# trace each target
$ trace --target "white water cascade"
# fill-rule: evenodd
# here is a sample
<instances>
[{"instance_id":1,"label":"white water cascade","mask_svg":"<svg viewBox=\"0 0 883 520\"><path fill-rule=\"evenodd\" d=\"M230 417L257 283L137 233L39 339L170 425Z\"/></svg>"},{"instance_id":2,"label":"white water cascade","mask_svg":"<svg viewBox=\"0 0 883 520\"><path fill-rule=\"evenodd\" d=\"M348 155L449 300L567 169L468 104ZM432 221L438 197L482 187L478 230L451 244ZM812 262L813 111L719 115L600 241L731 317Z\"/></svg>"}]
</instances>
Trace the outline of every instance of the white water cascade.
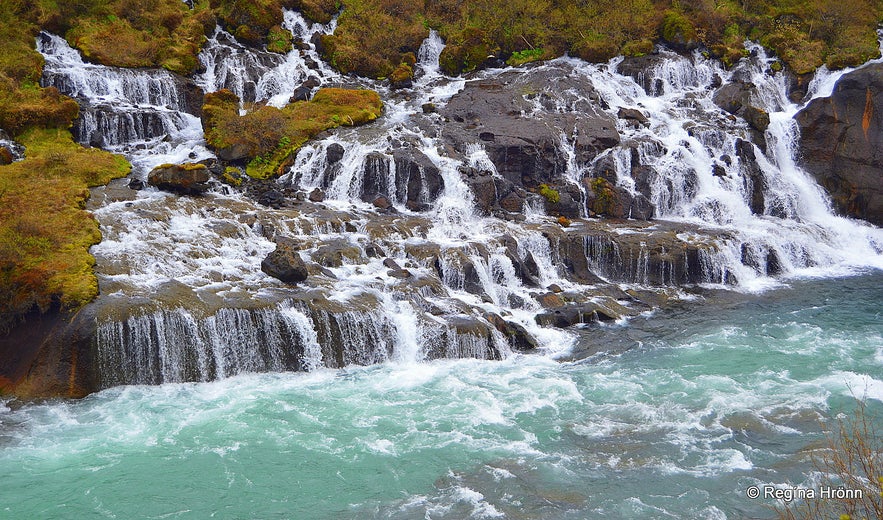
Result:
<instances>
[{"instance_id":1,"label":"white water cascade","mask_svg":"<svg viewBox=\"0 0 883 520\"><path fill-rule=\"evenodd\" d=\"M137 193L109 187L91 206L102 227L103 241L93 248L102 295L98 302L96 344L103 385L209 380L249 371L303 370L390 361L406 363L443 357L501 358L529 348L559 355L590 336L589 329L555 327L561 320L584 327L637 315L697 284L748 290L766 287L790 276L831 275L862 267L882 267L883 233L873 226L833 215L822 191L795 163L795 104L788 101L782 76L769 74L762 48L730 72L697 54L686 58L666 51L636 79L616 72L622 60L595 66L568 57L522 69L485 70L468 79L444 77L437 64L443 44L435 32L421 45L414 88L396 92L379 82L343 78L322 61L309 41L314 33L332 33L336 25L311 25L293 11L285 11L285 25L303 45L283 56L244 47L222 30L216 30L199 57L204 69L191 81L206 91L231 88L246 105L255 102L284 107L295 88L314 75L322 86L356 85L377 90L384 100L384 117L364 127L340 128L301 148L290 171L273 186L286 202L275 209L220 183L204 198L178 197L149 188ZM613 119L621 142L587 161L580 158L571 128L558 128L557 152L566 164L556 182L575 186L582 217L566 228L544 214L542 197L525 190L523 211L482 212L474 185L490 186L493 192L506 184L482 140L459 147L445 141L443 117L435 112L476 81L493 81L516 70L527 79L548 74L574 79L584 87L561 93L524 91L524 118L578 114L581 107L592 107ZM85 63L61 38L42 34L37 45L47 59L44 80L88 107L78 124L77 138L127 154L142 175L157 163L209 159L198 118L188 113L187 82L164 71L122 70ZM618 186L653 203L657 221L588 219L586 183L603 164ZM712 103L715 88L742 79L755 85L753 102L768 112L771 121L763 136ZM262 273L260 265L280 235L296 241L311 274L305 283L292 287ZM636 124L618 115L621 109L638 110L647 122Z\"/></svg>"}]
</instances>

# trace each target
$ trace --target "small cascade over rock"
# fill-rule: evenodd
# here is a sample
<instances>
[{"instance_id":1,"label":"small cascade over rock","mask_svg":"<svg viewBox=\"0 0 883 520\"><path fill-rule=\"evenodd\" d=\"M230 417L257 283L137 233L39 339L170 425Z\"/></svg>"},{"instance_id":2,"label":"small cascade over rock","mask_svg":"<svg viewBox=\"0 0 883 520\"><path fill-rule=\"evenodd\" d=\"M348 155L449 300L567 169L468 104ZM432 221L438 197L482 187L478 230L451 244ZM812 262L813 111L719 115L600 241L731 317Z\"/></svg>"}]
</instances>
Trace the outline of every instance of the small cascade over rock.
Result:
<instances>
[{"instance_id":1,"label":"small cascade over rock","mask_svg":"<svg viewBox=\"0 0 883 520\"><path fill-rule=\"evenodd\" d=\"M575 342L573 327L588 328L642 314L695 285L754 290L776 283L775 278L882 265L883 236L878 228L833 215L821 188L795 163L798 134L783 75L767 73L769 59L760 48L731 71L697 53L686 57L667 51L595 65L567 57L523 68L486 70L465 78L446 78L437 67L443 43L434 31L420 48L412 86L392 91L385 83L343 78L320 60L311 42L315 34L333 32L335 25L310 24L294 11L285 11L285 25L300 43L285 56L247 48L218 28L199 57L205 69L192 81L208 93L225 87L239 96L243 111L253 103L285 106L294 95L308 98L317 86L357 85L380 92L385 114L370 125L338 128L301 147L284 176L270 181L246 181L241 189L218 183L202 197L182 197L148 188L134 194L113 186L96 190L90 208L102 225L103 241L93 248L102 296L92 305L96 318L95 346L100 385L210 380L250 371L300 370L382 362L413 362L446 357L503 358L523 350L562 354ZM113 134L103 145L123 152L145 172L162 163L196 162L209 157L188 97L191 82L157 71L123 71L86 64L59 38L43 35L40 44L48 63L44 80L91 108L120 118L155 112L170 116L168 130L138 128ZM216 179L243 164L223 158L205 165ZM281 243L288 261L268 266ZM285 266L298 272L286 281Z\"/></svg>"},{"instance_id":2,"label":"small cascade over rock","mask_svg":"<svg viewBox=\"0 0 883 520\"><path fill-rule=\"evenodd\" d=\"M309 80L314 87L340 83L341 77L319 58L314 46L310 41L315 34L330 34L336 26L336 20L326 25L308 23L297 11L284 10L284 27L291 31L299 45L284 55L255 49L238 43L232 35L218 27L205 45L199 56L204 71L197 77L197 82L207 93L226 88L237 95L243 103L261 101L280 108L287 104L297 88Z\"/></svg>"},{"instance_id":3,"label":"small cascade over rock","mask_svg":"<svg viewBox=\"0 0 883 520\"><path fill-rule=\"evenodd\" d=\"M201 110L203 91L192 81L160 69L126 69L86 63L77 51L71 48L63 38L43 32L37 37L37 50L43 54L45 62L41 85L57 87L59 91L76 99L80 105L80 114L74 123L72 132L76 140L85 145L97 146L126 154L135 168L136 175L143 176L153 167L162 163L179 162L187 158L204 158L210 156L202 144L202 129L197 115Z\"/></svg>"},{"instance_id":4,"label":"small cascade over rock","mask_svg":"<svg viewBox=\"0 0 883 520\"><path fill-rule=\"evenodd\" d=\"M43 86L52 86L64 93L79 100L81 106L80 115L73 128L74 137L81 143L110 148L139 141L144 141L180 132L192 123L191 117L198 113L201 105L202 91L193 83L163 70L134 70L94 65L83 62L78 52L70 47L64 39L44 32L37 38L37 48L46 59L42 81Z\"/></svg>"}]
</instances>

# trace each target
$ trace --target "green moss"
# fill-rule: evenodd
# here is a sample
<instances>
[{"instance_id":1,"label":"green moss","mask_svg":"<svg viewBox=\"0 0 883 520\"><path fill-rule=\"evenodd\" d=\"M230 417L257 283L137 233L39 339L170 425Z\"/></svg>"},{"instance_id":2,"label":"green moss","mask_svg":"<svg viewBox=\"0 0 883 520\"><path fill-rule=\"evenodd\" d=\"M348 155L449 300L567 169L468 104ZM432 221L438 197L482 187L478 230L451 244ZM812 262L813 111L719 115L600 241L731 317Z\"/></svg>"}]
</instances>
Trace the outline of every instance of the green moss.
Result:
<instances>
[{"instance_id":1,"label":"green moss","mask_svg":"<svg viewBox=\"0 0 883 520\"><path fill-rule=\"evenodd\" d=\"M538 193L546 199L549 203L556 204L560 201L560 195L558 191L552 188L546 184L540 184L538 189Z\"/></svg>"},{"instance_id":2,"label":"green moss","mask_svg":"<svg viewBox=\"0 0 883 520\"><path fill-rule=\"evenodd\" d=\"M277 25L270 29L267 38L268 38L267 49L268 51L282 54L286 54L293 48L292 41L292 36L291 32Z\"/></svg>"},{"instance_id":3,"label":"green moss","mask_svg":"<svg viewBox=\"0 0 883 520\"><path fill-rule=\"evenodd\" d=\"M619 53L619 49L613 41L600 36L595 37L578 42L573 46L572 51L575 56L590 62L602 62L607 61L615 56Z\"/></svg>"},{"instance_id":4,"label":"green moss","mask_svg":"<svg viewBox=\"0 0 883 520\"><path fill-rule=\"evenodd\" d=\"M243 182L243 173L241 169L237 167L227 166L221 176L221 180L225 183L234 186L240 186Z\"/></svg>"},{"instance_id":5,"label":"green moss","mask_svg":"<svg viewBox=\"0 0 883 520\"><path fill-rule=\"evenodd\" d=\"M129 67L163 67L177 73L190 74L198 63L197 56L205 39L205 33L212 30L215 24L215 17L205 1L198 1L192 10L179 0L98 0L91 2L55 2L51 0L30 0L40 5L44 18L48 17L48 23L50 30L64 34L71 45L79 49L87 59L107 65Z\"/></svg>"},{"instance_id":6,"label":"green moss","mask_svg":"<svg viewBox=\"0 0 883 520\"><path fill-rule=\"evenodd\" d=\"M390 81L394 84L401 83L409 80L413 78L413 68L409 65L403 61L389 76Z\"/></svg>"},{"instance_id":7,"label":"green moss","mask_svg":"<svg viewBox=\"0 0 883 520\"><path fill-rule=\"evenodd\" d=\"M26 160L0 167L0 297L0 314L7 317L26 311L35 305L45 309L54 301L69 309L74 309L90 301L97 295L97 281L92 270L95 261L88 251L89 247L99 242L101 238L97 223L91 215L82 209L89 194L88 187L107 183L110 179L127 175L130 165L121 157L95 149L86 149L73 142L69 131L60 129L30 129L20 134L19 139L26 148Z\"/></svg>"},{"instance_id":8,"label":"green moss","mask_svg":"<svg viewBox=\"0 0 883 520\"><path fill-rule=\"evenodd\" d=\"M374 91L326 88L318 90L312 100L293 103L282 109L264 106L240 117L238 99L230 91L220 91L206 96L203 111L203 121L207 145L216 150L238 150L243 152L247 162L246 173L253 178L268 178L282 174L291 163L294 153L307 141L322 131L341 126L359 125L375 120L382 113L382 103L378 94Z\"/></svg>"},{"instance_id":9,"label":"green moss","mask_svg":"<svg viewBox=\"0 0 883 520\"><path fill-rule=\"evenodd\" d=\"M544 49L536 48L513 52L509 59L505 62L511 66L518 66L543 59L546 53Z\"/></svg>"},{"instance_id":10,"label":"green moss","mask_svg":"<svg viewBox=\"0 0 883 520\"><path fill-rule=\"evenodd\" d=\"M592 211L596 214L609 214L612 212L614 203L614 194L612 186L606 179L600 177L592 179L590 185L595 195L595 198L591 206Z\"/></svg>"},{"instance_id":11,"label":"green moss","mask_svg":"<svg viewBox=\"0 0 883 520\"><path fill-rule=\"evenodd\" d=\"M343 72L354 72L360 75L377 78L387 77L402 63L408 63L406 56L410 53L415 54L423 41L428 35L428 30L424 27L422 13L423 3L394 0L345 0L343 4L344 8L338 19L338 25L333 35L327 35L322 38L322 49L324 57L334 66Z\"/></svg>"},{"instance_id":12,"label":"green moss","mask_svg":"<svg viewBox=\"0 0 883 520\"><path fill-rule=\"evenodd\" d=\"M623 55L635 57L650 54L654 48L654 42L650 39L640 39L642 40L631 41L622 46L621 52Z\"/></svg>"},{"instance_id":13,"label":"green moss","mask_svg":"<svg viewBox=\"0 0 883 520\"><path fill-rule=\"evenodd\" d=\"M674 9L671 9L665 12L660 29L660 35L662 39L668 42L684 45L685 44L698 41L698 36L697 31L693 24L684 13Z\"/></svg>"}]
</instances>

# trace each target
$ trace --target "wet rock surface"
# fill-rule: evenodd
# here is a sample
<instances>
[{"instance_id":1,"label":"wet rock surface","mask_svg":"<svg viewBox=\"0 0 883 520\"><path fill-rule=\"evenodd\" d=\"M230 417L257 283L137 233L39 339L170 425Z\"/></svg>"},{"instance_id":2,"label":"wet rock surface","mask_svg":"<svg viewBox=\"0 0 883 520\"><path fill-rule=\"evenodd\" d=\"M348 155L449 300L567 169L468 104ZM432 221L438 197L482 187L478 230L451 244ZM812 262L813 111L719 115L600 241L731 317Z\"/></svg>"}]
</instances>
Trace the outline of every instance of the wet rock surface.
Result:
<instances>
[{"instance_id":1,"label":"wet rock surface","mask_svg":"<svg viewBox=\"0 0 883 520\"><path fill-rule=\"evenodd\" d=\"M298 245L296 241L290 238L280 236L276 238L276 248L271 252L267 256L261 263L261 270L265 273L286 283L293 284L306 280L308 273L307 267L298 252Z\"/></svg>"},{"instance_id":2,"label":"wet rock surface","mask_svg":"<svg viewBox=\"0 0 883 520\"><path fill-rule=\"evenodd\" d=\"M499 174L506 180L516 185L531 188L560 178L566 170L568 158L561 153L560 143L563 138L572 143L577 163L585 165L601 152L620 143L614 119L589 100L599 98L590 84L570 77L568 65L563 64L553 68L536 69L526 73L516 72L500 74L494 78L469 81L463 89L438 111L446 120L441 130L442 139L460 152L477 143L481 143Z\"/></svg>"},{"instance_id":3,"label":"wet rock surface","mask_svg":"<svg viewBox=\"0 0 883 520\"><path fill-rule=\"evenodd\" d=\"M205 193L209 188L208 182L211 176L209 169L204 165L196 163L185 163L180 165L161 165L151 171L148 176L148 183L161 189L187 195L197 195Z\"/></svg>"},{"instance_id":4,"label":"wet rock surface","mask_svg":"<svg viewBox=\"0 0 883 520\"><path fill-rule=\"evenodd\" d=\"M883 225L883 64L872 64L843 76L837 83L831 97L814 99L794 117L800 127L800 162L830 194L835 206L842 214L867 220L877 225Z\"/></svg>"}]
</instances>

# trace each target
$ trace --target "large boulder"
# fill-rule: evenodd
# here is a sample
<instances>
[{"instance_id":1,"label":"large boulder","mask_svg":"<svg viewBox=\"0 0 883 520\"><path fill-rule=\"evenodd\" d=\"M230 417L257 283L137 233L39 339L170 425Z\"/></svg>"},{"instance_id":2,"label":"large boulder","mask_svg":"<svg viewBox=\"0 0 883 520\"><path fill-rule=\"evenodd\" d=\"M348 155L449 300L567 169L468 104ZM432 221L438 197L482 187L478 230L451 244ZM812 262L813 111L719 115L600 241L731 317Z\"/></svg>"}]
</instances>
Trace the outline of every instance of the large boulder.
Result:
<instances>
[{"instance_id":1,"label":"large boulder","mask_svg":"<svg viewBox=\"0 0 883 520\"><path fill-rule=\"evenodd\" d=\"M872 64L844 75L837 83L831 97L815 99L794 116L800 127L800 163L830 194L836 208L843 214L866 220L877 225L883 225L883 64Z\"/></svg>"},{"instance_id":2,"label":"large boulder","mask_svg":"<svg viewBox=\"0 0 883 520\"><path fill-rule=\"evenodd\" d=\"M308 275L308 270L306 265L299 255L297 243L288 237L276 237L276 249L267 255L267 256L261 263L261 270L265 273L286 283L293 284L304 281Z\"/></svg>"},{"instance_id":3,"label":"large boulder","mask_svg":"<svg viewBox=\"0 0 883 520\"><path fill-rule=\"evenodd\" d=\"M728 113L742 117L751 127L760 132L765 132L770 123L769 114L754 101L758 96L757 88L753 83L736 81L720 87L714 94L712 99L715 104Z\"/></svg>"},{"instance_id":4,"label":"large boulder","mask_svg":"<svg viewBox=\"0 0 883 520\"><path fill-rule=\"evenodd\" d=\"M439 112L446 122L442 127L441 136L445 144L467 156L476 148L483 148L499 174L508 181L516 185L531 188L563 178L572 159L579 165L586 165L602 151L617 145L620 139L614 118L602 110L602 101L588 80L580 77L565 63L535 69L501 74L493 78L468 81L464 89L452 97ZM572 147L572 158L562 148L562 138Z\"/></svg>"},{"instance_id":5,"label":"large boulder","mask_svg":"<svg viewBox=\"0 0 883 520\"><path fill-rule=\"evenodd\" d=\"M209 189L208 181L210 177L210 171L206 165L198 163L185 163L180 165L164 164L153 169L148 176L148 183L163 190L192 195L201 194Z\"/></svg>"}]
</instances>

